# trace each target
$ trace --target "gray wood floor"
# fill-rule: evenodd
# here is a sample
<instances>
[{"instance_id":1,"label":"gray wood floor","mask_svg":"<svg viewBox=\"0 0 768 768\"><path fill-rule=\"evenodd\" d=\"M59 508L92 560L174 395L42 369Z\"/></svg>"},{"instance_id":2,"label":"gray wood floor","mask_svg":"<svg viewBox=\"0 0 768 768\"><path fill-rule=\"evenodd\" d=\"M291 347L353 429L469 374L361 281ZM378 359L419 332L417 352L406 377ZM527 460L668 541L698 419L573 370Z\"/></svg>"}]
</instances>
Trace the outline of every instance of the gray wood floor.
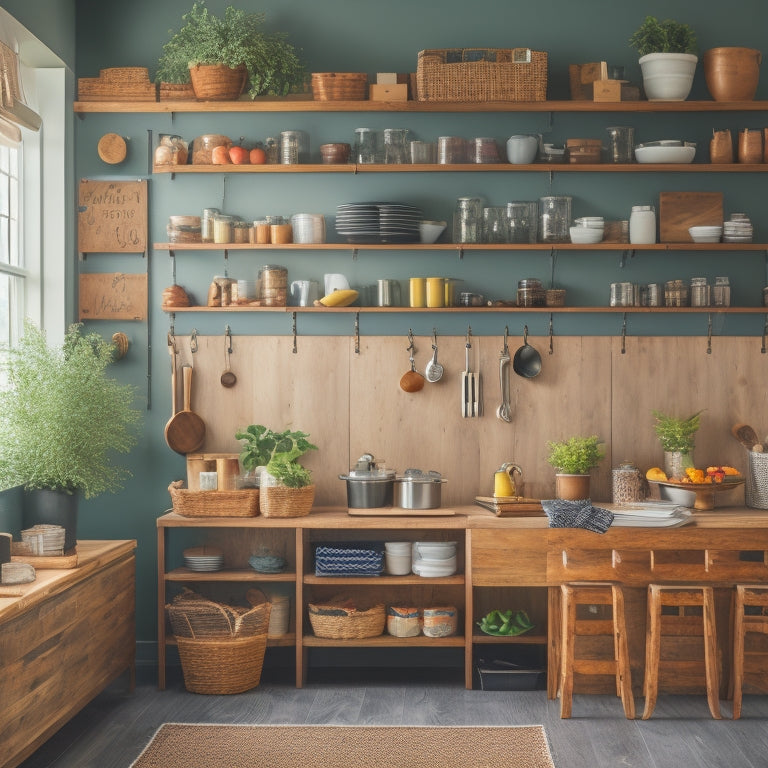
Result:
<instances>
[{"instance_id":1,"label":"gray wood floor","mask_svg":"<svg viewBox=\"0 0 768 768\"><path fill-rule=\"evenodd\" d=\"M128 768L163 722L266 724L415 725L509 725L544 724L557 768L764 768L768 765L768 696L745 696L742 720L711 720L704 696L661 696L651 721L626 721L619 700L612 696L575 695L572 720L560 720L558 702L547 700L545 691L513 692L466 691L459 683L411 682L403 683L361 684L316 682L297 690L289 684L264 683L249 693L229 696L206 696L187 693L180 681L171 681L164 692L150 682L139 684L131 694L122 680L111 686L22 764L22 768ZM731 717L730 703L722 702L724 719ZM509 759L500 764L514 768Z\"/></svg>"}]
</instances>

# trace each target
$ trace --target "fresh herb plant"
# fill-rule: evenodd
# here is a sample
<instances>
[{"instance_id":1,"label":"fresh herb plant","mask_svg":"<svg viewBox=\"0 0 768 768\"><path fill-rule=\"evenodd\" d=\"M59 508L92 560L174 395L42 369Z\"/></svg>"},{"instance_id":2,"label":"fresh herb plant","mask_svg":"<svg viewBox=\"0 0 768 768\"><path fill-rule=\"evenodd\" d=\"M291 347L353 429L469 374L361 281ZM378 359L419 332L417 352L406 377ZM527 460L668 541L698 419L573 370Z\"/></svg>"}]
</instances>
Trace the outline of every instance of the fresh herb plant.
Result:
<instances>
[{"instance_id":1,"label":"fresh herb plant","mask_svg":"<svg viewBox=\"0 0 768 768\"><path fill-rule=\"evenodd\" d=\"M547 461L559 472L563 474L588 474L592 468L596 467L604 456L604 450L599 442L599 438L595 435L588 437L574 436L563 442L548 441L547 445L550 451Z\"/></svg>"},{"instance_id":2,"label":"fresh herb plant","mask_svg":"<svg viewBox=\"0 0 768 768\"><path fill-rule=\"evenodd\" d=\"M170 38L163 48L156 72L156 80L171 83L186 83L190 81L189 66L197 64L221 64L234 68L244 64L248 70L250 87L249 94L252 98L264 94L284 96L304 85L305 71L294 46L287 42L286 35L279 33L266 33L261 29L265 19L265 13L251 13L228 6L223 17L212 15L203 0L194 3L190 11L182 16L183 26L176 32L169 30Z\"/></svg>"},{"instance_id":3,"label":"fresh herb plant","mask_svg":"<svg viewBox=\"0 0 768 768\"><path fill-rule=\"evenodd\" d=\"M655 17L649 15L629 39L629 45L637 51L640 57L652 53L678 53L697 54L697 41L694 31L686 24L680 23L670 19L660 21Z\"/></svg>"},{"instance_id":4,"label":"fresh herb plant","mask_svg":"<svg viewBox=\"0 0 768 768\"><path fill-rule=\"evenodd\" d=\"M95 333L82 334L80 324L69 326L61 349L49 348L44 332L28 321L19 345L3 351L8 384L0 393L0 490L21 485L27 490L48 489L70 493L81 492L85 498L120 490L130 475L129 470L113 464L113 454L128 453L137 441L141 412L132 408L136 395L133 386L120 384L107 376L106 369L114 358L114 346Z\"/></svg>"},{"instance_id":5,"label":"fresh herb plant","mask_svg":"<svg viewBox=\"0 0 768 768\"><path fill-rule=\"evenodd\" d=\"M654 430L661 443L663 450L669 452L678 452L689 453L694 449L695 435L700 426L700 418L702 411L697 412L684 419L670 416L656 410L652 411L655 420Z\"/></svg>"},{"instance_id":6,"label":"fresh herb plant","mask_svg":"<svg viewBox=\"0 0 768 768\"><path fill-rule=\"evenodd\" d=\"M260 466L264 466L266 471L287 487L303 487L311 484L311 473L296 461L309 450L317 450L316 446L307 441L308 434L298 431L285 430L281 432L274 432L263 425L249 425L245 431L236 432L235 439L247 441L240 454L240 462L245 470L250 471Z\"/></svg>"}]
</instances>

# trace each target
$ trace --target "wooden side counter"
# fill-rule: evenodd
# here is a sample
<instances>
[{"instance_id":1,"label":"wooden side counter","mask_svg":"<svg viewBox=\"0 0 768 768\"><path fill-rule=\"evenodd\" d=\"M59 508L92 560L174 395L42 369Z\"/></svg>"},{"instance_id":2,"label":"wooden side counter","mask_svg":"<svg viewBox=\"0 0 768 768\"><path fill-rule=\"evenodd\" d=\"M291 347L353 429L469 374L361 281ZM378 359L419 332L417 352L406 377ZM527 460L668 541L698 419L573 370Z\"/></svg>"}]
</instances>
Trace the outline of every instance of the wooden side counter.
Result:
<instances>
[{"instance_id":1,"label":"wooden side counter","mask_svg":"<svg viewBox=\"0 0 768 768\"><path fill-rule=\"evenodd\" d=\"M135 540L120 541L78 541L78 566L71 569L37 569L35 581L24 585L4 585L0 591L0 731L3 735L3 749L0 755L0 768L12 768L20 763L111 682L128 670L131 688L134 683L135 657Z\"/></svg>"}]
</instances>

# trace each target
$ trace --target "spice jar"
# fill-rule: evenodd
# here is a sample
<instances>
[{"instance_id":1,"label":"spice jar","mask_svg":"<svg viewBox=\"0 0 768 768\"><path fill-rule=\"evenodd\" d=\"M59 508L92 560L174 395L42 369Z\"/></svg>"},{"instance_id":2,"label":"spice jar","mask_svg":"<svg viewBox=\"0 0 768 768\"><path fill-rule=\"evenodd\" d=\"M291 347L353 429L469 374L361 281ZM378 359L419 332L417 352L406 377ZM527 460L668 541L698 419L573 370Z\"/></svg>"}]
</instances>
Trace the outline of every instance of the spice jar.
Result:
<instances>
[{"instance_id":1,"label":"spice jar","mask_svg":"<svg viewBox=\"0 0 768 768\"><path fill-rule=\"evenodd\" d=\"M238 220L233 223L233 243L247 243L249 240L249 235L250 227L249 223L241 220Z\"/></svg>"},{"instance_id":2,"label":"spice jar","mask_svg":"<svg viewBox=\"0 0 768 768\"><path fill-rule=\"evenodd\" d=\"M259 296L263 306L286 306L287 302L287 268L275 265L264 265L259 272Z\"/></svg>"},{"instance_id":3,"label":"spice jar","mask_svg":"<svg viewBox=\"0 0 768 768\"><path fill-rule=\"evenodd\" d=\"M219 214L214 217L214 235L213 242L218 244L233 243L233 228L234 218L229 215Z\"/></svg>"},{"instance_id":4,"label":"spice jar","mask_svg":"<svg viewBox=\"0 0 768 768\"><path fill-rule=\"evenodd\" d=\"M546 293L540 280L528 278L518 281L517 294L517 305L521 307L537 307L546 305Z\"/></svg>"},{"instance_id":5,"label":"spice jar","mask_svg":"<svg viewBox=\"0 0 768 768\"><path fill-rule=\"evenodd\" d=\"M726 275L725 277L716 277L712 292L712 304L715 306L730 306L730 288L729 279Z\"/></svg>"},{"instance_id":6,"label":"spice jar","mask_svg":"<svg viewBox=\"0 0 768 768\"><path fill-rule=\"evenodd\" d=\"M277 164L279 160L279 146L277 140L273 137L268 137L265 141L264 146L266 157L266 162L269 164Z\"/></svg>"},{"instance_id":7,"label":"spice jar","mask_svg":"<svg viewBox=\"0 0 768 768\"><path fill-rule=\"evenodd\" d=\"M670 307L684 307L689 306L689 289L683 280L678 279L665 282L665 306Z\"/></svg>"},{"instance_id":8,"label":"spice jar","mask_svg":"<svg viewBox=\"0 0 768 768\"><path fill-rule=\"evenodd\" d=\"M621 504L631 503L643 500L645 496L643 478L638 468L630 462L623 462L617 468L612 469L612 503Z\"/></svg>"},{"instance_id":9,"label":"spice jar","mask_svg":"<svg viewBox=\"0 0 768 768\"><path fill-rule=\"evenodd\" d=\"M709 306L710 302L710 287L706 278L700 277L691 278L690 291L690 306L697 307Z\"/></svg>"}]
</instances>

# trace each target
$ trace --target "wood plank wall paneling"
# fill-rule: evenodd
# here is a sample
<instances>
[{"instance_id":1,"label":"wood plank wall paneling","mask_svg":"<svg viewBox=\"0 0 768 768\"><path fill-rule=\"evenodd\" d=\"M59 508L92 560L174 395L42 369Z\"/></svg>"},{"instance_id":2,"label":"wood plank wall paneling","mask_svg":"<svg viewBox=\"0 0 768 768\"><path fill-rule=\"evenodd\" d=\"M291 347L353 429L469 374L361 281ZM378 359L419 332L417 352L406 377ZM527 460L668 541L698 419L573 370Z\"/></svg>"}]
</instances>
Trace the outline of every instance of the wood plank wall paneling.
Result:
<instances>
[{"instance_id":1,"label":"wood plank wall paneling","mask_svg":"<svg viewBox=\"0 0 768 768\"><path fill-rule=\"evenodd\" d=\"M294 355L292 337L234 336L231 364L238 383L229 390L219 383L224 363L224 336L198 336L199 352L191 356L188 338L179 338L179 364L194 362L193 408L206 422L205 452L238 452L235 431L252 423L305 430L321 450L309 453L303 463L315 473L318 505L345 505L345 483L338 479L362 453L369 452L400 472L409 467L438 470L444 475L443 506L471 503L475 495L491 495L493 471L504 461L515 461L523 468L526 495L545 499L554 495L554 471L546 462L546 441L596 433L606 442L607 456L593 476L592 497L603 501L611 498L611 468L628 459L643 469L663 462L663 453L653 430L653 408L684 417L705 408L696 444L696 464L726 463L746 470L744 452L729 432L733 422L748 421L762 434L768 429L768 355L761 354L758 337L715 337L708 355L706 337L627 337L622 355L620 337L554 337L554 353L550 356L548 337L528 337L542 357L542 373L530 380L509 372L513 422L505 424L494 415L500 402L499 359L502 337L473 337L470 363L483 381L483 417L465 420L461 415L460 373L465 367L465 337L438 335L438 359L445 368L443 379L409 395L398 387L400 378L409 368L407 337L362 336L358 355L353 337L299 337ZM415 337L416 368L422 373L432 353L430 336ZM743 490L718 496L718 504L743 504ZM510 352L514 355L523 337L509 336Z\"/></svg>"}]
</instances>

